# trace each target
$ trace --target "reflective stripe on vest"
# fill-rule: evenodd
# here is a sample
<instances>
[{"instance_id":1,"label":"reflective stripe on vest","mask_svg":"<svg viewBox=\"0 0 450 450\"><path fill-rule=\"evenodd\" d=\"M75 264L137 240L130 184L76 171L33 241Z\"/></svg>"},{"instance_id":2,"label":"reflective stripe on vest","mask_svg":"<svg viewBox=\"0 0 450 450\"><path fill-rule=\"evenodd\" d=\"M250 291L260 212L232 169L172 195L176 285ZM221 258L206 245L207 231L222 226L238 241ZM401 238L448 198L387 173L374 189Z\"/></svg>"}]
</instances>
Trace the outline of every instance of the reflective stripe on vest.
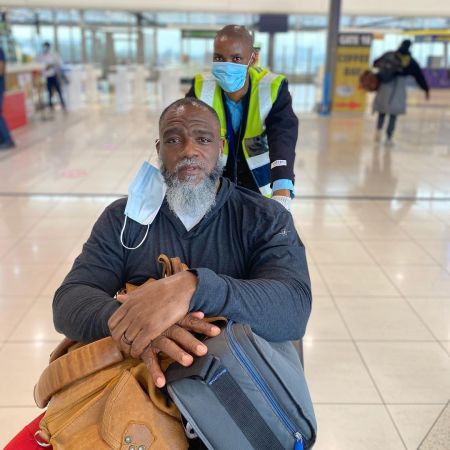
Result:
<instances>
[{"instance_id":1,"label":"reflective stripe on vest","mask_svg":"<svg viewBox=\"0 0 450 450\"><path fill-rule=\"evenodd\" d=\"M225 167L228 158L229 150L228 142L226 139L227 128L226 130L226 123L225 108L224 110L221 91L214 78L211 74L200 74L196 75L194 84L195 96L199 99L203 101L214 109L218 115L221 128L221 137L225 139L225 143L221 159Z\"/></svg>"},{"instance_id":2,"label":"reflective stripe on vest","mask_svg":"<svg viewBox=\"0 0 450 450\"><path fill-rule=\"evenodd\" d=\"M212 107L213 105L215 89L216 89L216 83L214 79L205 79L204 77L200 96L200 100L201 100L206 103L210 106Z\"/></svg>"},{"instance_id":3,"label":"reflective stripe on vest","mask_svg":"<svg viewBox=\"0 0 450 450\"><path fill-rule=\"evenodd\" d=\"M261 122L263 125L267 117L273 105L274 101L272 101L271 84L279 75L274 73L268 73L259 83L258 87L259 103L259 109Z\"/></svg>"},{"instance_id":4,"label":"reflective stripe on vest","mask_svg":"<svg viewBox=\"0 0 450 450\"><path fill-rule=\"evenodd\" d=\"M270 164L270 160L268 152L267 152L251 157L246 158L248 165L251 170Z\"/></svg>"},{"instance_id":5,"label":"reflective stripe on vest","mask_svg":"<svg viewBox=\"0 0 450 450\"><path fill-rule=\"evenodd\" d=\"M224 167L226 166L228 155L228 151L225 155L225 149L224 151L221 155L220 158L222 163Z\"/></svg>"},{"instance_id":6,"label":"reflective stripe on vest","mask_svg":"<svg viewBox=\"0 0 450 450\"><path fill-rule=\"evenodd\" d=\"M259 188L259 189L262 195L267 197L271 197L272 195L272 188L270 184L270 183L264 186L260 187Z\"/></svg>"}]
</instances>

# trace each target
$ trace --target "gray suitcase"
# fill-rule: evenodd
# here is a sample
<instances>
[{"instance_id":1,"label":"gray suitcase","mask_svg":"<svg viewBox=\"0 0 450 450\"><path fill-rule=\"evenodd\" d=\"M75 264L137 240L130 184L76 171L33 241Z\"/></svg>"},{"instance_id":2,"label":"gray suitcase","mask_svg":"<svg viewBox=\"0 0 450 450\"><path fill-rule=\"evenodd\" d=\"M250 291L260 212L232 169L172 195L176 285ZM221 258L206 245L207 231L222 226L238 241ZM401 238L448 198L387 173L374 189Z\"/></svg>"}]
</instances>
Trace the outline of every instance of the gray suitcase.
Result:
<instances>
[{"instance_id":1,"label":"gray suitcase","mask_svg":"<svg viewBox=\"0 0 450 450\"><path fill-rule=\"evenodd\" d=\"M191 367L186 368L178 364L171 365L166 373L169 394L185 418L208 448L214 450L301 450L311 448L315 442L317 425L311 400L301 364L296 350L291 342L269 342L253 333L248 325L238 324L230 321L219 336L207 339L208 353L205 357L198 358Z\"/></svg>"}]
</instances>

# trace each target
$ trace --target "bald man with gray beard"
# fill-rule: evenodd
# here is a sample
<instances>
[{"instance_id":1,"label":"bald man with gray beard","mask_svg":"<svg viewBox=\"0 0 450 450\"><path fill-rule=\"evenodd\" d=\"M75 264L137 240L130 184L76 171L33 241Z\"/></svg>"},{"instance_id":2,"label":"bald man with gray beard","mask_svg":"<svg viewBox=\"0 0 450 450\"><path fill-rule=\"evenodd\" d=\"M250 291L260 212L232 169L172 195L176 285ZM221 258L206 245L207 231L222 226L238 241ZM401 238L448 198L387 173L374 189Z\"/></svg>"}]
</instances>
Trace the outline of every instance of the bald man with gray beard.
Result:
<instances>
[{"instance_id":1,"label":"bald man with gray beard","mask_svg":"<svg viewBox=\"0 0 450 450\"><path fill-rule=\"evenodd\" d=\"M124 226L127 198L121 198L108 206L97 221L82 251L54 297L53 310L55 328L70 338L82 342L90 342L111 335L123 350L147 363L157 387L164 387L165 379L158 362L158 353L165 353L185 365L191 364L194 356L201 356L206 350L192 353L193 344L202 345L190 331L192 327L185 327L184 337L177 337L171 330L182 327L188 317L224 316L237 322L249 324L256 333L270 341L298 340L303 336L311 309L311 289L304 247L297 233L290 213L278 203L234 184L221 176L220 156L224 145L217 116L209 106L194 98L185 98L170 105L161 116L157 146L162 172L167 185L166 196L153 222L147 227L129 218L121 240L120 236ZM160 279L160 269L157 259L161 253L179 257L191 270L143 285L149 278ZM117 299L116 294L127 282L143 287ZM209 329L211 336L218 330Z\"/></svg>"}]
</instances>

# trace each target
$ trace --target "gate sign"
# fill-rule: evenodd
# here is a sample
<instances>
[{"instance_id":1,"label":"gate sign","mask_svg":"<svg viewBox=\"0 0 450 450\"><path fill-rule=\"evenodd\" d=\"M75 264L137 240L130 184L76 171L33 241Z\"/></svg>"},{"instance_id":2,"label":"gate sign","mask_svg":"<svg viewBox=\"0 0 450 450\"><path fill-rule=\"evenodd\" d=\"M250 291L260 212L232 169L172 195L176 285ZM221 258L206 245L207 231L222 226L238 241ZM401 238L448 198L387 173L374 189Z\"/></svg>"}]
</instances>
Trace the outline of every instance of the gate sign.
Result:
<instances>
[{"instance_id":1,"label":"gate sign","mask_svg":"<svg viewBox=\"0 0 450 450\"><path fill-rule=\"evenodd\" d=\"M333 102L332 107L332 111L343 111L364 112L366 105L366 95L365 91L359 88L359 78L361 73L369 68L370 64L370 53L373 36L367 33L339 33L337 53L336 70L334 80Z\"/></svg>"}]
</instances>

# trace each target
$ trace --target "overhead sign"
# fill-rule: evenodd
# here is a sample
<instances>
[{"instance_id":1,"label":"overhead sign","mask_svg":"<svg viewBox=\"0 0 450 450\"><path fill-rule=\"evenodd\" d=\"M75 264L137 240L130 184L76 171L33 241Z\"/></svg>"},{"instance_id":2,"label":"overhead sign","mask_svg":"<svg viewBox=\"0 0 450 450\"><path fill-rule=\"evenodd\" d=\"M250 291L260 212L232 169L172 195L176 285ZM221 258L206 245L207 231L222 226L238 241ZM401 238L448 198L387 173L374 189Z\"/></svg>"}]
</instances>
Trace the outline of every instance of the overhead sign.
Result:
<instances>
[{"instance_id":1,"label":"overhead sign","mask_svg":"<svg viewBox=\"0 0 450 450\"><path fill-rule=\"evenodd\" d=\"M450 42L450 29L423 29L419 30L404 30L404 34L410 36L414 36L414 41L419 43L422 42Z\"/></svg>"},{"instance_id":2,"label":"overhead sign","mask_svg":"<svg viewBox=\"0 0 450 450\"><path fill-rule=\"evenodd\" d=\"M414 41L418 43L439 42L450 42L450 34L433 34L429 35L419 35L414 37Z\"/></svg>"},{"instance_id":3,"label":"overhead sign","mask_svg":"<svg viewBox=\"0 0 450 450\"><path fill-rule=\"evenodd\" d=\"M361 112L365 110L366 104L366 92L359 88L359 78L362 72L368 69L370 65L370 52L373 35L366 33L340 33L338 40L337 56L332 106L332 111L346 111Z\"/></svg>"},{"instance_id":4,"label":"overhead sign","mask_svg":"<svg viewBox=\"0 0 450 450\"><path fill-rule=\"evenodd\" d=\"M217 31L215 30L189 30L184 29L183 31L182 29L182 38L194 38L209 39L213 39L216 37Z\"/></svg>"}]
</instances>

